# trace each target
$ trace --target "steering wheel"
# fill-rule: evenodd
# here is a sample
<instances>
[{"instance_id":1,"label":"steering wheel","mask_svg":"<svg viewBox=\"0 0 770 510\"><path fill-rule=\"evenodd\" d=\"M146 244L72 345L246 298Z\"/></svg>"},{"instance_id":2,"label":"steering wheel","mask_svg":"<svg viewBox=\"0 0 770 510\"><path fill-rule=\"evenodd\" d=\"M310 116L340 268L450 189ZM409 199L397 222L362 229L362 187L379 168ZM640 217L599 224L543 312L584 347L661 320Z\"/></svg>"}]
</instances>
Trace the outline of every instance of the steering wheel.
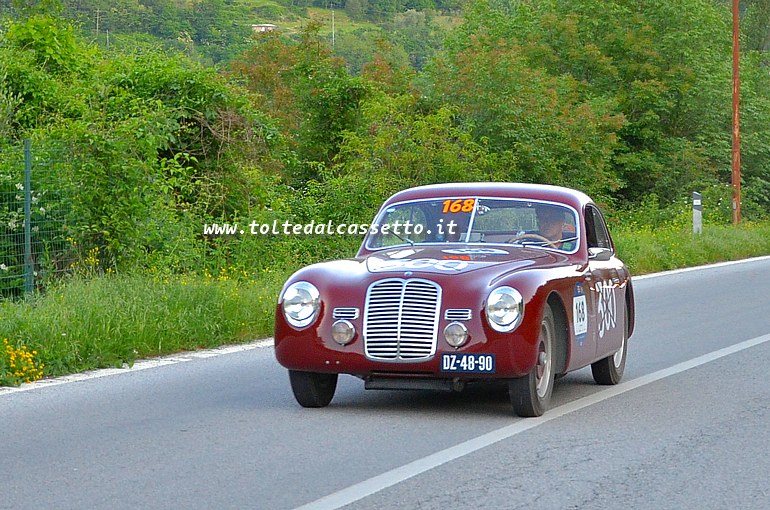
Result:
<instances>
[{"instance_id":1,"label":"steering wheel","mask_svg":"<svg viewBox=\"0 0 770 510\"><path fill-rule=\"evenodd\" d=\"M552 241L541 235L533 233L525 233L511 237L505 242L510 243L524 239L531 239L545 243L545 245L554 245L559 243L561 241Z\"/></svg>"}]
</instances>

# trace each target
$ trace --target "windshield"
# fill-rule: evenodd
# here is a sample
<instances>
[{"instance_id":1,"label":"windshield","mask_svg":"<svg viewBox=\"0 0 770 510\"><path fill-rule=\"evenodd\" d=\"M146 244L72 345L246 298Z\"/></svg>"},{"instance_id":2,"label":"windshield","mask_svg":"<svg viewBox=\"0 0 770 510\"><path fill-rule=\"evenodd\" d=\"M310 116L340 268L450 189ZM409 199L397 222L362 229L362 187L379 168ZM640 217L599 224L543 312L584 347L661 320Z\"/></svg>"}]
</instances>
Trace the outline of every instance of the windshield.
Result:
<instances>
[{"instance_id":1,"label":"windshield","mask_svg":"<svg viewBox=\"0 0 770 510\"><path fill-rule=\"evenodd\" d=\"M370 250L395 246L431 243L503 243L515 245L540 247L574 253L578 246L578 231L577 214L573 208L558 203L528 200L454 197L406 202L392 205L383 210L369 230L366 245Z\"/></svg>"}]
</instances>

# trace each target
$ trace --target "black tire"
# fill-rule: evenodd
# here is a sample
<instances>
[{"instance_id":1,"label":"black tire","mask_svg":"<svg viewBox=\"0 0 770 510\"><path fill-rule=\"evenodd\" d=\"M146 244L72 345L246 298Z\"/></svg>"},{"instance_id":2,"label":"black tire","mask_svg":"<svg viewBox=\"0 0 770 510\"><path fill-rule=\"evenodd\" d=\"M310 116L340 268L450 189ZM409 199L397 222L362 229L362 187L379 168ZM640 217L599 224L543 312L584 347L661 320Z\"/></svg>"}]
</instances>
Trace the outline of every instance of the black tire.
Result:
<instances>
[{"instance_id":1,"label":"black tire","mask_svg":"<svg viewBox=\"0 0 770 510\"><path fill-rule=\"evenodd\" d=\"M315 373L289 370L289 376L292 390L295 398L301 406L309 408L318 408L327 406L331 401L335 392L338 378L338 374L331 374Z\"/></svg>"},{"instance_id":2,"label":"black tire","mask_svg":"<svg viewBox=\"0 0 770 510\"><path fill-rule=\"evenodd\" d=\"M596 383L600 385L615 385L619 383L623 376L627 357L628 339L628 319L626 316L624 328L623 342L621 347L616 353L591 364L592 375Z\"/></svg>"},{"instance_id":3,"label":"black tire","mask_svg":"<svg viewBox=\"0 0 770 510\"><path fill-rule=\"evenodd\" d=\"M509 395L515 414L524 417L535 417L540 416L548 409L554 385L555 376L554 371L556 334L554 317L551 308L546 305L543 315L538 342L538 360L536 365L527 376L509 380Z\"/></svg>"}]
</instances>

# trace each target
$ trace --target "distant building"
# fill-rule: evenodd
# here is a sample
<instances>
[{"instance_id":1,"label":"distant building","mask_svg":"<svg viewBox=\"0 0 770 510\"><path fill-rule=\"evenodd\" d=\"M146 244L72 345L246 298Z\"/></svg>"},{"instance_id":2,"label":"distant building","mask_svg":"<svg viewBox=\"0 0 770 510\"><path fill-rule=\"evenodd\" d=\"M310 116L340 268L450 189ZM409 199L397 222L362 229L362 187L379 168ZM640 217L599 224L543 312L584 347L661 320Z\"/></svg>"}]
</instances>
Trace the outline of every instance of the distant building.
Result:
<instances>
[{"instance_id":1,"label":"distant building","mask_svg":"<svg viewBox=\"0 0 770 510\"><path fill-rule=\"evenodd\" d=\"M270 32L276 29L277 25L273 24L265 23L263 24L252 24L251 26L253 31L256 32Z\"/></svg>"}]
</instances>

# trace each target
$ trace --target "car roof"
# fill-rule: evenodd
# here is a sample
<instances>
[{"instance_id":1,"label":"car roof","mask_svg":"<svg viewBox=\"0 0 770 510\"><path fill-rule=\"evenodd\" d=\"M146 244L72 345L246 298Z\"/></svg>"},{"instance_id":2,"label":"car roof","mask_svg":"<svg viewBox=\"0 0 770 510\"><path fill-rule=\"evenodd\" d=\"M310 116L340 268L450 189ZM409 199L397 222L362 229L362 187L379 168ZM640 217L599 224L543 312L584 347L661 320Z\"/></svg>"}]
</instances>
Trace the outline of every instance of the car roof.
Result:
<instances>
[{"instance_id":1,"label":"car roof","mask_svg":"<svg viewBox=\"0 0 770 510\"><path fill-rule=\"evenodd\" d=\"M446 197L462 197L515 198L529 200L553 201L569 205L580 211L586 203L594 203L587 195L579 191L565 187L539 184L515 183L476 183L451 183L422 186L404 190L395 194L388 199L386 204L415 200Z\"/></svg>"}]
</instances>

